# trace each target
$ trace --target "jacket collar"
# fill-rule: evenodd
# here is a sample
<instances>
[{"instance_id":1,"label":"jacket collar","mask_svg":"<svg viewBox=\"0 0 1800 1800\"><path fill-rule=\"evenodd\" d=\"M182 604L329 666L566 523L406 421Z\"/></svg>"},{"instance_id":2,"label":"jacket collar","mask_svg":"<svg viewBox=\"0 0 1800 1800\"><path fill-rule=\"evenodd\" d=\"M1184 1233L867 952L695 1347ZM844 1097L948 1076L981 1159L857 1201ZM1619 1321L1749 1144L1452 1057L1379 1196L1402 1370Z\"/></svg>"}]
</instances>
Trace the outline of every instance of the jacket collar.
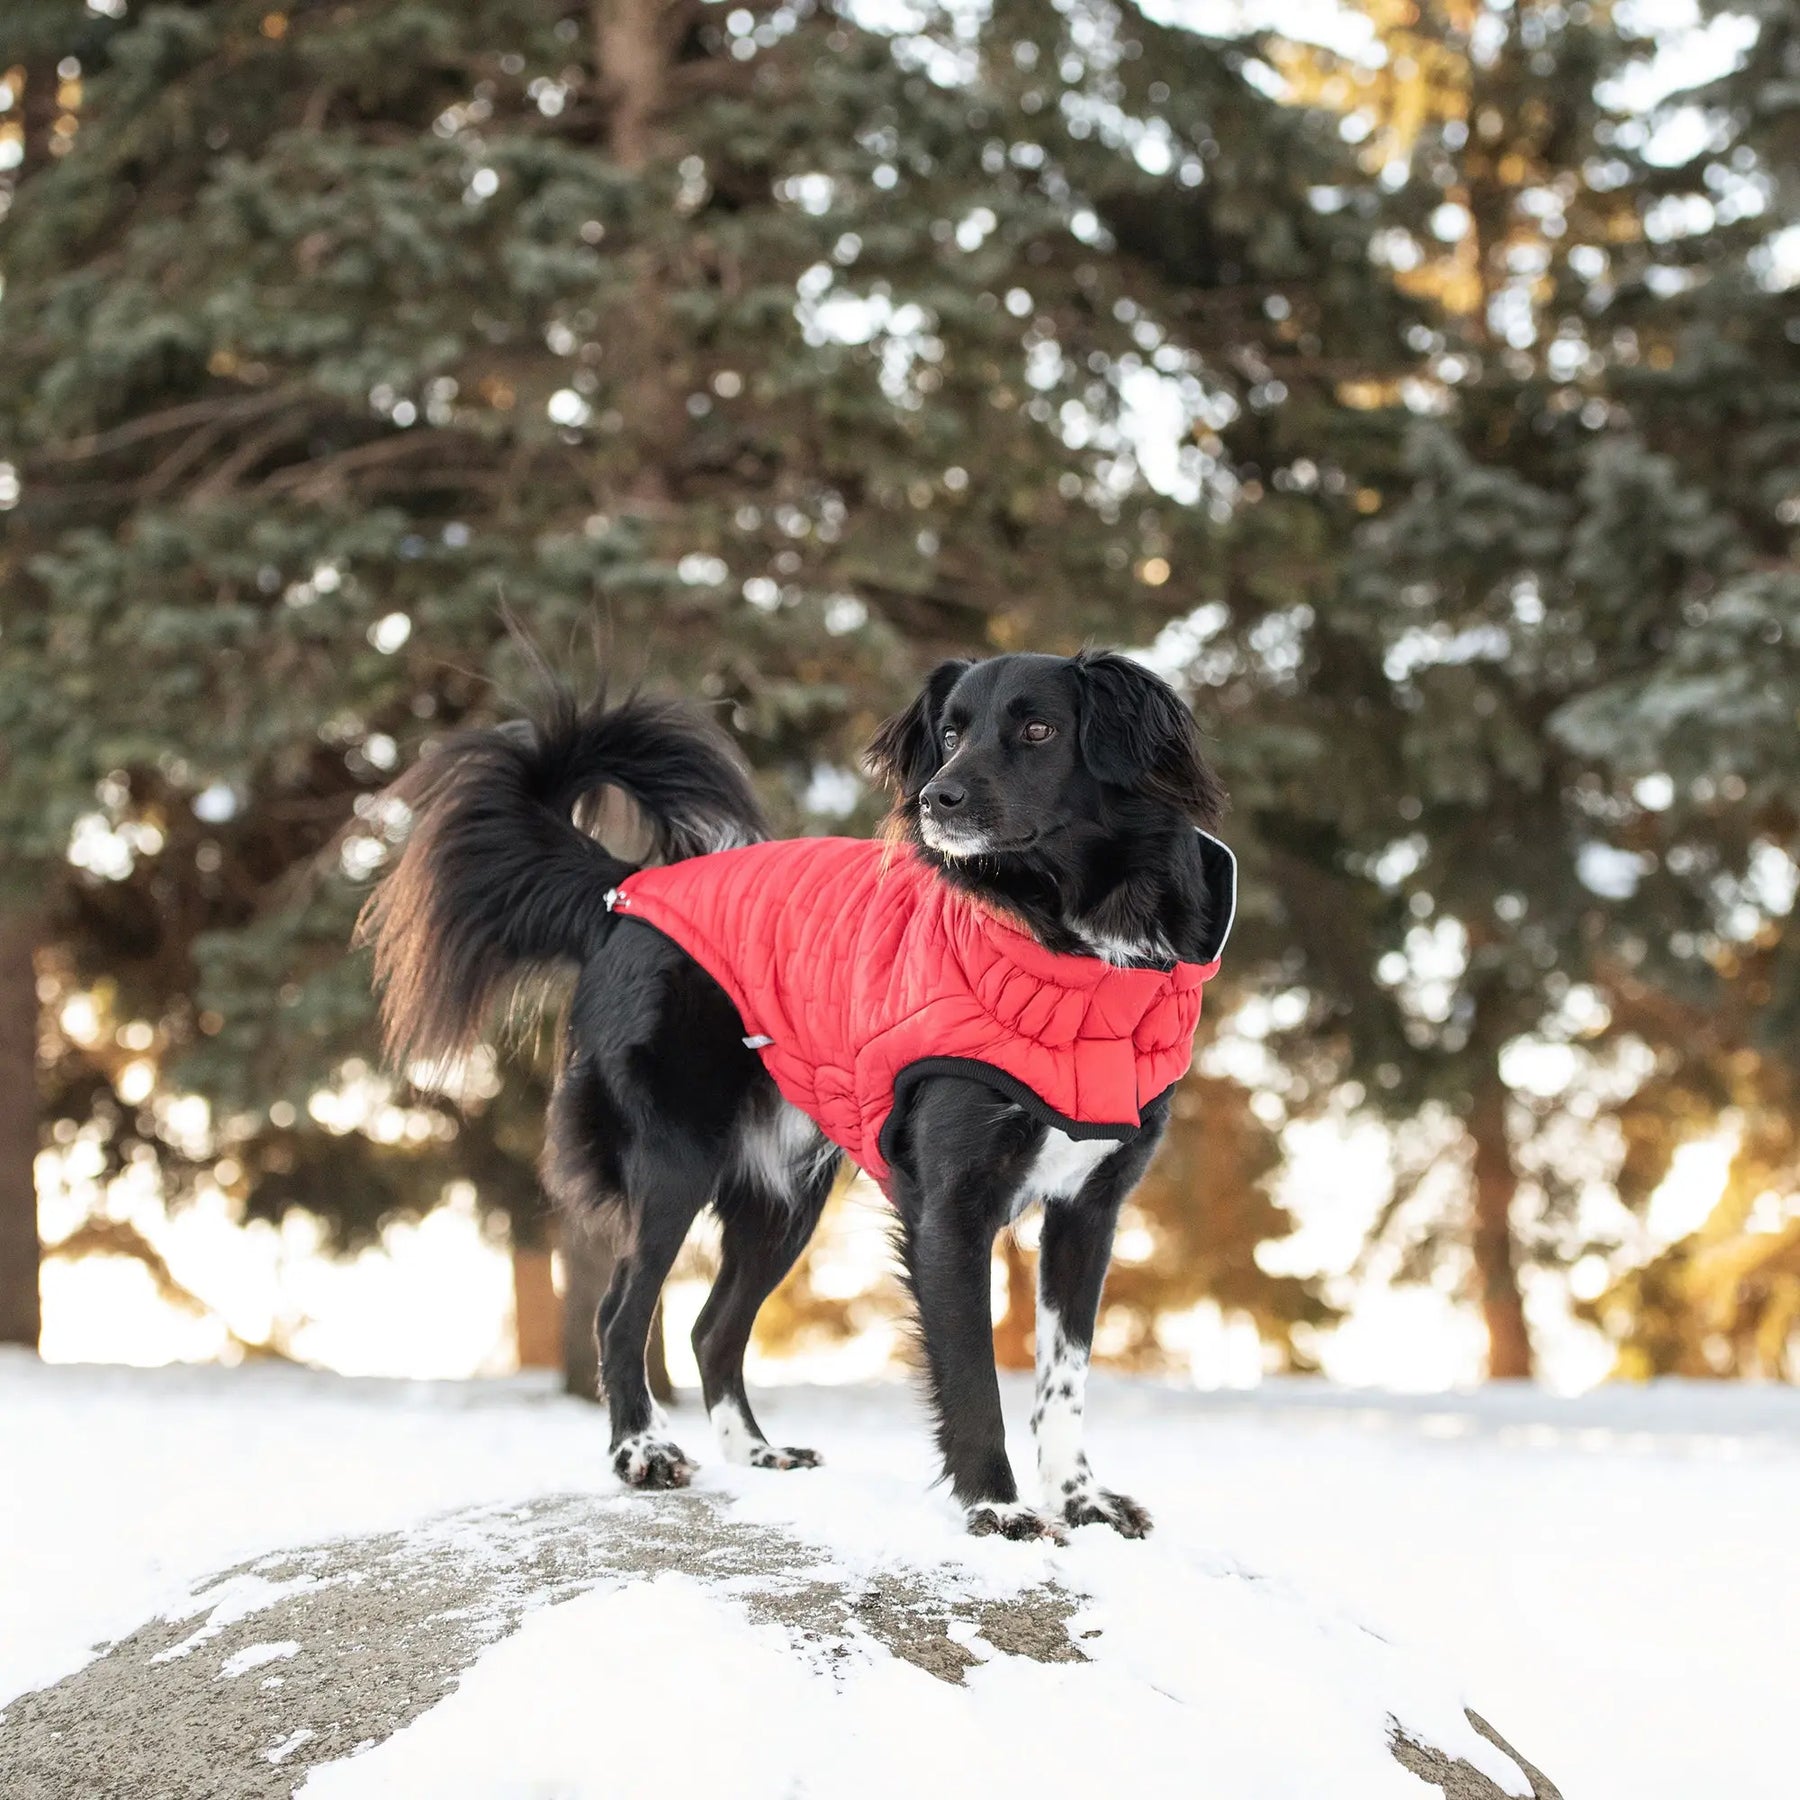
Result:
<instances>
[{"instance_id":1,"label":"jacket collar","mask_svg":"<svg viewBox=\"0 0 1800 1800\"><path fill-rule=\"evenodd\" d=\"M1216 836L1196 828L1209 887L1224 903L1209 930L1205 954L1196 960L1177 961L1170 970L1121 966L1100 957L1048 950L1007 914L983 905L976 897L945 885L917 855L909 857L918 874L942 895L945 920L953 940L972 949L983 942L1008 963L1045 983L1069 989L1111 988L1121 994L1142 994L1146 1005L1166 991L1184 991L1216 975L1235 920L1237 905L1237 860L1230 848Z\"/></svg>"},{"instance_id":2,"label":"jacket collar","mask_svg":"<svg viewBox=\"0 0 1800 1800\"><path fill-rule=\"evenodd\" d=\"M1178 961L1169 969L1118 966L1096 956L1049 950L1009 917L945 883L917 857L910 858L916 877L938 904L948 947L963 969L971 991L994 1015L1015 1021L1024 1013L1041 1018L1051 1036L1082 1035L1098 1027L1099 1035L1132 1037L1150 1016L1172 1007L1183 1014L1198 1007L1198 989L1217 972L1236 912L1236 862L1230 849L1210 834L1199 833L1209 881L1226 902L1210 935L1207 961ZM1056 994L1072 998L1074 1007L1050 1006L1063 1028L1051 1027L1045 1006Z\"/></svg>"}]
</instances>

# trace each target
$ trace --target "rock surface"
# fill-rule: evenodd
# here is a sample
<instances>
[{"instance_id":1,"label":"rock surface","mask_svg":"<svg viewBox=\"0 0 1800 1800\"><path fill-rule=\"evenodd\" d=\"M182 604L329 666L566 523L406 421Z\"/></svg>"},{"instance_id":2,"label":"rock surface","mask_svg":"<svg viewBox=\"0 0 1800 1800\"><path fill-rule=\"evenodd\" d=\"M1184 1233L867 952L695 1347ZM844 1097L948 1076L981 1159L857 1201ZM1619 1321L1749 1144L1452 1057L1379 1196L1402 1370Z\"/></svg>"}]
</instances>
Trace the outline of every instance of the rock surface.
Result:
<instances>
[{"instance_id":1,"label":"rock surface","mask_svg":"<svg viewBox=\"0 0 1800 1800\"><path fill-rule=\"evenodd\" d=\"M820 1566L817 1550L773 1527L735 1519L712 1497L688 1493L657 1501L570 1495L453 1513L404 1532L347 1539L263 1557L224 1572L196 1592L181 1616L152 1620L58 1684L15 1700L0 1718L0 1760L7 1800L244 1800L291 1795L312 1768L380 1742L439 1702L482 1651L515 1629L528 1609L605 1584L674 1570L726 1590L753 1618L781 1625L827 1656L851 1656L853 1643L872 1639L942 1682L958 1683L979 1659L966 1645L978 1636L986 1653L1041 1662L1086 1662L1075 1625L1082 1597L1048 1581L1003 1599L963 1596L900 1570L852 1580ZM1418 1741L1395 1719L1391 1751L1403 1766L1452 1800L1500 1800L1502 1789L1471 1765ZM1536 1800L1560 1800L1558 1790L1472 1713L1472 1724L1529 1774Z\"/></svg>"}]
</instances>

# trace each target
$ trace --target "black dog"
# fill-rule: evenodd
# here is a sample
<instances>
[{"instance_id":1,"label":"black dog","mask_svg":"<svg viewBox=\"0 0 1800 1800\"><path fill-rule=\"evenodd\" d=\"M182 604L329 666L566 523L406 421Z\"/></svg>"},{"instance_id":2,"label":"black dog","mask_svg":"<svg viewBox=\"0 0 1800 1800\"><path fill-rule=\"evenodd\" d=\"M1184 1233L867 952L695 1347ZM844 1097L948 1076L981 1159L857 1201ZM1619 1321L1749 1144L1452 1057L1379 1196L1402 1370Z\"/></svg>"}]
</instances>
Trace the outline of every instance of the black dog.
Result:
<instances>
[{"instance_id":1,"label":"black dog","mask_svg":"<svg viewBox=\"0 0 1800 1800\"><path fill-rule=\"evenodd\" d=\"M579 969L547 1132L546 1184L567 1209L617 1209L626 1246L597 1319L616 1473L636 1487L683 1486L693 1467L666 1435L647 1388L643 1354L658 1294L695 1216L710 1204L722 1222L722 1268L693 1333L706 1404L727 1457L772 1469L812 1465L813 1452L769 1446L748 1405L741 1364L757 1312L812 1235L841 1154L773 1085L722 987L669 938L608 908L608 893L632 871L587 831L603 787L628 793L650 825L661 860L698 856L767 837L762 812L730 744L696 711L643 697L582 709L556 688L540 720L455 737L396 786L414 830L366 913L392 1054L448 1061L470 1049L494 1000L522 976L559 962ZM910 708L880 729L868 763L896 795L891 824L944 879L1011 916L1050 950L1157 968L1214 957L1229 923L1220 847L1193 829L1216 824L1225 802L1185 707L1155 675L1120 655L1015 655L941 665ZM1149 1530L1145 1509L1093 1480L1080 1441L1087 1359L1119 1209L1149 1163L1167 1121L1166 1093L1144 1106L1142 1127L1124 1139L1071 1136L968 1073L940 1073L909 1084L889 1155L901 1250L917 1313L945 1473L974 1530L1024 1538L1099 1520L1132 1537ZM996 1231L1034 1200L1044 1201L1034 1431L1047 1515L1022 1504L1006 1450L991 1339L990 1266Z\"/></svg>"}]
</instances>

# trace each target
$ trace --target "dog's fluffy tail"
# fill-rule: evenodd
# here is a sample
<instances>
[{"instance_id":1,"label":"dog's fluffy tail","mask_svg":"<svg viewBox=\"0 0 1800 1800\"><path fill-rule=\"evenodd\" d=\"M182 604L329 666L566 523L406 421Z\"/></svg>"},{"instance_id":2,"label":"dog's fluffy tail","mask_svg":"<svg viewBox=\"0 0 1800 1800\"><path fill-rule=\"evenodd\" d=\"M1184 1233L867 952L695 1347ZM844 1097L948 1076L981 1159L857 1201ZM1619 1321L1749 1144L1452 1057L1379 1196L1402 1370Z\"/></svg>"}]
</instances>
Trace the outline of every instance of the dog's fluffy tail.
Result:
<instances>
[{"instance_id":1,"label":"dog's fluffy tail","mask_svg":"<svg viewBox=\"0 0 1800 1800\"><path fill-rule=\"evenodd\" d=\"M583 706L564 685L545 680L546 697L534 718L455 735L436 747L388 791L412 814L405 847L364 908L356 936L374 947L384 1037L390 1057L403 1066L419 1059L441 1071L471 1050L495 1001L530 976L585 957L610 925L606 893L635 868L590 835L608 788L620 790L638 807L658 858L673 860L762 839L768 832L747 772L723 732L691 706L634 694L612 707L602 697Z\"/></svg>"}]
</instances>

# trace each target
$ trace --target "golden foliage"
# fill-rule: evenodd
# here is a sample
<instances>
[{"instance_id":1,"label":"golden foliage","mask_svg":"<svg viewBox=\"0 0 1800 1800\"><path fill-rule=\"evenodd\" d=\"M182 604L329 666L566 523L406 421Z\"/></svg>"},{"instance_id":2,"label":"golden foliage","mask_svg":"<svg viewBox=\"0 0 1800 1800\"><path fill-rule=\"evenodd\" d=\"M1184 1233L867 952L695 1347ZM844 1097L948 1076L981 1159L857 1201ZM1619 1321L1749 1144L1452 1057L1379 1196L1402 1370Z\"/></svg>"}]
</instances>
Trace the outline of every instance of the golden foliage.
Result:
<instances>
[{"instance_id":1,"label":"golden foliage","mask_svg":"<svg viewBox=\"0 0 1800 1800\"><path fill-rule=\"evenodd\" d=\"M1618 980L1615 1027L1668 1033L1689 1047L1681 1061L1646 1082L1615 1114L1626 1144L1617 1186L1627 1204L1642 1207L1672 1167L1676 1150L1725 1127L1737 1140L1720 1196L1701 1227L1618 1280L1579 1311L1618 1343L1617 1373L1636 1380L1665 1375L1800 1379L1794 1347L1800 1340L1800 1082L1789 1060L1756 1048L1752 1029L1783 949L1778 932L1767 931L1720 967L1729 978L1722 1002L1703 1013L1626 978Z\"/></svg>"},{"instance_id":2,"label":"golden foliage","mask_svg":"<svg viewBox=\"0 0 1800 1800\"><path fill-rule=\"evenodd\" d=\"M1111 1349L1109 1360L1129 1366L1154 1367L1169 1360L1158 1334L1158 1320L1210 1300L1226 1312L1248 1316L1280 1365L1293 1370L1310 1366L1306 1351L1294 1338L1295 1325L1326 1323L1332 1315L1297 1279L1270 1275L1255 1260L1260 1243L1287 1235L1292 1223L1268 1191L1280 1165L1280 1143L1253 1110L1253 1095L1237 1082L1194 1072L1177 1089L1165 1144L1122 1218L1119 1249L1104 1294L1100 1337Z\"/></svg>"}]
</instances>

